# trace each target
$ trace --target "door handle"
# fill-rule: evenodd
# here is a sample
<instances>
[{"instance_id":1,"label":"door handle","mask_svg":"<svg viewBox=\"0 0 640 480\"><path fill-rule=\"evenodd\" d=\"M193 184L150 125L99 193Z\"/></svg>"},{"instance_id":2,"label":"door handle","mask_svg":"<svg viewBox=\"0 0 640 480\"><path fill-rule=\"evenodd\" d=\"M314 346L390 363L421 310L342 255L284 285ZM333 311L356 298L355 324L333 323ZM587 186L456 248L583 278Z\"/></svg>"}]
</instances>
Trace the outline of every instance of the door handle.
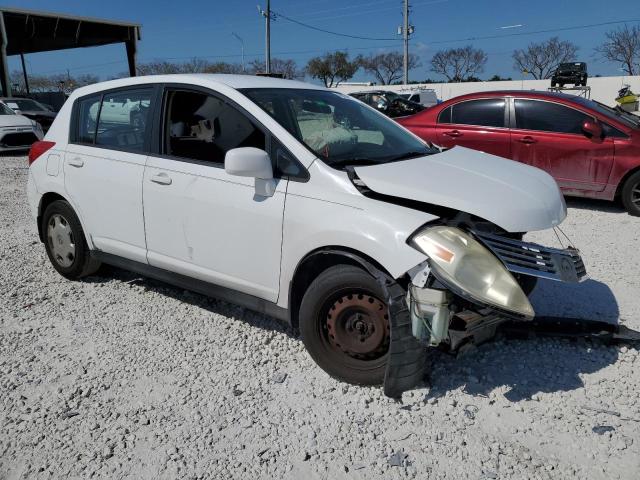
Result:
<instances>
[{"instance_id":1,"label":"door handle","mask_svg":"<svg viewBox=\"0 0 640 480\"><path fill-rule=\"evenodd\" d=\"M161 185L169 185L172 183L172 179L165 173L161 173L151 177L150 181Z\"/></svg>"},{"instance_id":2,"label":"door handle","mask_svg":"<svg viewBox=\"0 0 640 480\"><path fill-rule=\"evenodd\" d=\"M445 135L452 137L458 137L462 136L462 133L457 130L454 130L450 131L444 132Z\"/></svg>"},{"instance_id":3,"label":"door handle","mask_svg":"<svg viewBox=\"0 0 640 480\"><path fill-rule=\"evenodd\" d=\"M534 138L530 136L525 136L521 138L518 141L525 144L532 144L537 143L537 140Z\"/></svg>"},{"instance_id":4,"label":"door handle","mask_svg":"<svg viewBox=\"0 0 640 480\"><path fill-rule=\"evenodd\" d=\"M69 165L77 168L81 168L84 164L84 162L81 158L77 157L69 160L68 163Z\"/></svg>"}]
</instances>

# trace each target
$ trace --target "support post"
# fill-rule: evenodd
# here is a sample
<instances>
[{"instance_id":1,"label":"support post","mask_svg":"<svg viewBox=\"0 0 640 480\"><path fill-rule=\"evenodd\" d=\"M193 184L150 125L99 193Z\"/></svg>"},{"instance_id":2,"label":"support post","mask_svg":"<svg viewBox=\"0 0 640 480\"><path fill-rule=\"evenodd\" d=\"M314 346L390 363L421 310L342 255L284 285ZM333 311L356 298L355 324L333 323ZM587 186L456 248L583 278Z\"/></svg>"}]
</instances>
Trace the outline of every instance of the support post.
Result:
<instances>
[{"instance_id":1,"label":"support post","mask_svg":"<svg viewBox=\"0 0 640 480\"><path fill-rule=\"evenodd\" d=\"M136 59L137 47L136 42L138 34L137 27L132 27L130 32L129 39L125 42L127 57L129 72L130 77L135 77L137 73L136 70Z\"/></svg>"},{"instance_id":2,"label":"support post","mask_svg":"<svg viewBox=\"0 0 640 480\"><path fill-rule=\"evenodd\" d=\"M26 68L25 62L24 55L22 52L20 55L23 73L25 88L27 95L31 94L30 93L30 90Z\"/></svg>"},{"instance_id":3,"label":"support post","mask_svg":"<svg viewBox=\"0 0 640 480\"><path fill-rule=\"evenodd\" d=\"M7 37L3 13L0 11L0 86L2 87L3 95L7 97L11 97L11 88L7 57Z\"/></svg>"}]
</instances>

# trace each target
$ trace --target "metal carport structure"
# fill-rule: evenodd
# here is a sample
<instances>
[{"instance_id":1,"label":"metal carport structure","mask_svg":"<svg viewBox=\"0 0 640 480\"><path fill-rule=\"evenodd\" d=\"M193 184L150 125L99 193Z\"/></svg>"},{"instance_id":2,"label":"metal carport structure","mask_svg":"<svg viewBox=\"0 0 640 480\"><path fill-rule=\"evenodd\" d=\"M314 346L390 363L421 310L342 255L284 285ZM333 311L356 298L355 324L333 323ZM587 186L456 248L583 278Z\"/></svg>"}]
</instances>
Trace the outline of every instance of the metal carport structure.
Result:
<instances>
[{"instance_id":1,"label":"metal carport structure","mask_svg":"<svg viewBox=\"0 0 640 480\"><path fill-rule=\"evenodd\" d=\"M5 96L11 96L11 88L7 57L14 55L21 55L26 85L28 81L24 63L24 54L75 48L99 46L118 43L125 43L130 76L136 76L136 45L141 36L141 26L138 24L38 11L0 7L0 85Z\"/></svg>"}]
</instances>

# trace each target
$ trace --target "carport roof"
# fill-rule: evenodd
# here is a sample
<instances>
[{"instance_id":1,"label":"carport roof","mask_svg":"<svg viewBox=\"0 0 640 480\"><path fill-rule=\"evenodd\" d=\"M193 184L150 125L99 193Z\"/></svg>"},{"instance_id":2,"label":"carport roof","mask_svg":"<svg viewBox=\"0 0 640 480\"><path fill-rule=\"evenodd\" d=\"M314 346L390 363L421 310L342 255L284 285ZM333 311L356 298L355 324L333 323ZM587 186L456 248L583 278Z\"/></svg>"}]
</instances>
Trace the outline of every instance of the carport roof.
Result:
<instances>
[{"instance_id":1,"label":"carport roof","mask_svg":"<svg viewBox=\"0 0 640 480\"><path fill-rule=\"evenodd\" d=\"M140 40L140 25L135 23L106 20L101 19L22 9L0 7L4 21L7 41L6 46L6 55L14 55L83 47L89 47Z\"/></svg>"}]
</instances>

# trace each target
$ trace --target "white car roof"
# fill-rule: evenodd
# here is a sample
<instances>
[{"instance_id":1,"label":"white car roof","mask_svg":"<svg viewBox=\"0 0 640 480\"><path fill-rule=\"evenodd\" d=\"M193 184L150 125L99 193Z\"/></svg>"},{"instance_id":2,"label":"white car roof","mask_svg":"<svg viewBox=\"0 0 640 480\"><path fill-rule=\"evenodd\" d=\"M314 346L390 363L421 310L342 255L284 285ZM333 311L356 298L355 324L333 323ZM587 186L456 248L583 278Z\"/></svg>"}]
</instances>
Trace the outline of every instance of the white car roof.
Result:
<instances>
[{"instance_id":1,"label":"white car roof","mask_svg":"<svg viewBox=\"0 0 640 480\"><path fill-rule=\"evenodd\" d=\"M196 74L184 74L154 75L124 78L94 84L74 90L74 96L81 96L113 88L140 85L151 83L191 83L199 85L207 84L214 88L223 85L234 89L255 88L279 88L327 90L323 87L305 82L252 75L214 74L200 73Z\"/></svg>"}]
</instances>

